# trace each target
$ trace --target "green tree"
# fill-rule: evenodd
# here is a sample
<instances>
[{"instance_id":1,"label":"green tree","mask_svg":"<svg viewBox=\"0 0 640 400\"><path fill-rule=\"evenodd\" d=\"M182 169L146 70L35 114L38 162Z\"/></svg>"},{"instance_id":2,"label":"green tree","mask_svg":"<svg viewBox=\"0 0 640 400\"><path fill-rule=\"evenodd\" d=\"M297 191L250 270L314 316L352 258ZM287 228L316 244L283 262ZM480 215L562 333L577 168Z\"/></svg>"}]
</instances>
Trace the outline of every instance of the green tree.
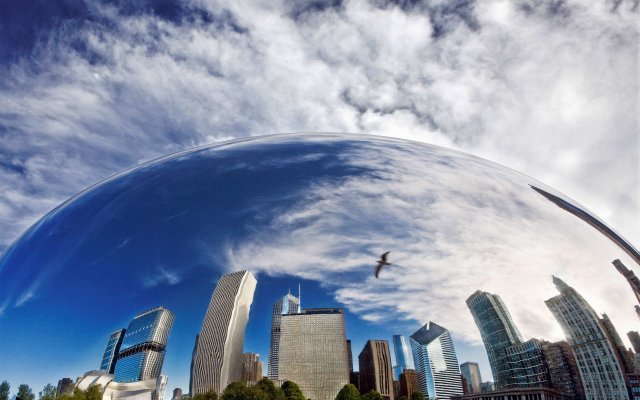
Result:
<instances>
[{"instance_id":1,"label":"green tree","mask_svg":"<svg viewBox=\"0 0 640 400\"><path fill-rule=\"evenodd\" d=\"M56 391L57 391L56 387L52 386L51 384L47 384L43 389L43 390L39 392L39 396L38 399L41 400L55 400L56 398Z\"/></svg>"},{"instance_id":2,"label":"green tree","mask_svg":"<svg viewBox=\"0 0 640 400\"><path fill-rule=\"evenodd\" d=\"M406 396L404 395L403 396L399 396L401 397L397 400L408 400Z\"/></svg>"},{"instance_id":3,"label":"green tree","mask_svg":"<svg viewBox=\"0 0 640 400\"><path fill-rule=\"evenodd\" d=\"M422 392L416 391L414 392L413 392L411 396L411 400L424 400L424 396Z\"/></svg>"},{"instance_id":4,"label":"green tree","mask_svg":"<svg viewBox=\"0 0 640 400\"><path fill-rule=\"evenodd\" d=\"M233 382L226 387L222 393L221 400L249 400L249 398L246 384L242 382Z\"/></svg>"},{"instance_id":5,"label":"green tree","mask_svg":"<svg viewBox=\"0 0 640 400\"><path fill-rule=\"evenodd\" d=\"M204 394L197 394L191 398L193 399L191 400L218 400L218 396L216 392L212 389L211 389Z\"/></svg>"},{"instance_id":6,"label":"green tree","mask_svg":"<svg viewBox=\"0 0 640 400\"><path fill-rule=\"evenodd\" d=\"M63 393L57 396L57 400L74 400L74 398L72 394L67 393Z\"/></svg>"},{"instance_id":7,"label":"green tree","mask_svg":"<svg viewBox=\"0 0 640 400\"><path fill-rule=\"evenodd\" d=\"M275 386L275 384L269 379L265 377L256 383L255 388L259 391L263 392L268 397L264 400L285 400L285 396L283 390ZM255 396L259 396L256 393Z\"/></svg>"},{"instance_id":8,"label":"green tree","mask_svg":"<svg viewBox=\"0 0 640 400\"><path fill-rule=\"evenodd\" d=\"M83 391L76 387L73 389L72 400L85 400L85 395Z\"/></svg>"},{"instance_id":9,"label":"green tree","mask_svg":"<svg viewBox=\"0 0 640 400\"><path fill-rule=\"evenodd\" d=\"M102 400L102 389L101 385L95 384L91 384L87 389L84 394L84 400Z\"/></svg>"},{"instance_id":10,"label":"green tree","mask_svg":"<svg viewBox=\"0 0 640 400\"><path fill-rule=\"evenodd\" d=\"M361 398L360 394L357 388L352 384L347 384L340 390L336 397L336 400L360 400Z\"/></svg>"},{"instance_id":11,"label":"green tree","mask_svg":"<svg viewBox=\"0 0 640 400\"><path fill-rule=\"evenodd\" d=\"M10 385L5 379L0 385L0 400L9 400L10 390Z\"/></svg>"},{"instance_id":12,"label":"green tree","mask_svg":"<svg viewBox=\"0 0 640 400\"><path fill-rule=\"evenodd\" d=\"M384 400L381 394L378 392L374 390L371 390L371 391L362 396L361 397L362 400Z\"/></svg>"},{"instance_id":13,"label":"green tree","mask_svg":"<svg viewBox=\"0 0 640 400\"><path fill-rule=\"evenodd\" d=\"M35 400L35 396L32 391L30 387L26 384L20 384L18 388L18 392L16 396L22 400Z\"/></svg>"},{"instance_id":14,"label":"green tree","mask_svg":"<svg viewBox=\"0 0 640 400\"><path fill-rule=\"evenodd\" d=\"M285 381L281 388L284 394L285 400L306 400L306 398L296 383L291 381Z\"/></svg>"}]
</instances>

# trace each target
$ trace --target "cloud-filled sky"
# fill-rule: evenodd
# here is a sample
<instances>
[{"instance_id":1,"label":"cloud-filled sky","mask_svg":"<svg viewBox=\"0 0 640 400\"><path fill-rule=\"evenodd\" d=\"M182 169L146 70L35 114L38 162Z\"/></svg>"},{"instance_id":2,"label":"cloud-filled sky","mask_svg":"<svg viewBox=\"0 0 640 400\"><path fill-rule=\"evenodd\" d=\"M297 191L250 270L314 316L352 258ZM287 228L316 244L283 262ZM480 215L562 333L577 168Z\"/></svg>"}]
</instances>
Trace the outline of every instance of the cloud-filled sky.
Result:
<instances>
[{"instance_id":1,"label":"cloud-filled sky","mask_svg":"<svg viewBox=\"0 0 640 400\"><path fill-rule=\"evenodd\" d=\"M268 133L314 131L361 132L413 139L459 149L509 166L549 184L581 202L634 243L640 242L640 199L638 47L638 1L561 1L557 0L495 1L273 1L138 0L132 1L31 0L5 3L0 23L0 235L0 251L49 210L87 186L135 164L196 145Z\"/></svg>"}]
</instances>

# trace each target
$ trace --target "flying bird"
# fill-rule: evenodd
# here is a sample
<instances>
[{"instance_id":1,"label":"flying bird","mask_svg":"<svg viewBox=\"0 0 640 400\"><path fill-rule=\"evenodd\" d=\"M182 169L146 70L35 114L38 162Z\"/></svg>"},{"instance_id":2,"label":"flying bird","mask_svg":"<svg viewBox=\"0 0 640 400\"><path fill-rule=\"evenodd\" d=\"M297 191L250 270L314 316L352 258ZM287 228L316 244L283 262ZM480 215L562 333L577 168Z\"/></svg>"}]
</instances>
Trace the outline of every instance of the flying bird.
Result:
<instances>
[{"instance_id":1,"label":"flying bird","mask_svg":"<svg viewBox=\"0 0 640 400\"><path fill-rule=\"evenodd\" d=\"M375 277L378 278L380 272L383 266L388 265L392 265L391 263L387 262L387 257L389 253L389 250L381 255L381 259L377 261L378 264L375 270Z\"/></svg>"}]
</instances>

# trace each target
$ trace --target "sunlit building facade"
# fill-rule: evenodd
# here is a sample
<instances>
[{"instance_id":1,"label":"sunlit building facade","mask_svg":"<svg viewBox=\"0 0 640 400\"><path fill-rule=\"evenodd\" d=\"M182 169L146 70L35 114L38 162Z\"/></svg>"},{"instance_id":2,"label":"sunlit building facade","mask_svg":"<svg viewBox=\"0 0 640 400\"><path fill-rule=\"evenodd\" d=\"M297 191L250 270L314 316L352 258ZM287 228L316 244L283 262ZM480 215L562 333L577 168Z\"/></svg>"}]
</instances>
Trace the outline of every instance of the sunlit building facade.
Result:
<instances>
[{"instance_id":1,"label":"sunlit building facade","mask_svg":"<svg viewBox=\"0 0 640 400\"><path fill-rule=\"evenodd\" d=\"M487 354L490 364L495 384L497 388L513 386L512 378L506 350L509 347L523 342L522 336L515 325L507 308L499 296L487 292L477 291L466 300L467 305L471 312L481 335Z\"/></svg>"},{"instance_id":2,"label":"sunlit building facade","mask_svg":"<svg viewBox=\"0 0 640 400\"><path fill-rule=\"evenodd\" d=\"M257 282L253 275L246 270L222 275L212 295L196 345L192 361L190 396L213 390L220 395L229 383L240 380L245 328L248 321L250 308Z\"/></svg>"},{"instance_id":3,"label":"sunlit building facade","mask_svg":"<svg viewBox=\"0 0 640 400\"><path fill-rule=\"evenodd\" d=\"M255 353L243 353L242 356L241 377L241 381L246 382L256 382L260 381L263 377L263 363L259 359L259 355Z\"/></svg>"},{"instance_id":4,"label":"sunlit building facade","mask_svg":"<svg viewBox=\"0 0 640 400\"><path fill-rule=\"evenodd\" d=\"M448 330L432 322L430 322L410 336L410 341L420 389L427 400L447 400L454 396L463 394L462 384L459 366L452 340Z\"/></svg>"},{"instance_id":5,"label":"sunlit building facade","mask_svg":"<svg viewBox=\"0 0 640 400\"><path fill-rule=\"evenodd\" d=\"M413 364L409 345L406 339L403 335L393 335L393 340L394 352L396 363L394 367L394 376L395 380L398 380L400 375L404 369L410 368L413 369Z\"/></svg>"},{"instance_id":6,"label":"sunlit building facade","mask_svg":"<svg viewBox=\"0 0 640 400\"><path fill-rule=\"evenodd\" d=\"M623 369L616 356L613 346L609 341L602 325L596 313L579 293L560 279L554 276L553 281L560 294L546 301L546 304L562 328L575 356L584 390L585 398L589 400L629 400Z\"/></svg>"},{"instance_id":7,"label":"sunlit building facade","mask_svg":"<svg viewBox=\"0 0 640 400\"><path fill-rule=\"evenodd\" d=\"M415 369L404 369L400 375L399 382L399 397L405 396L409 400L414 392L420 391L418 381L418 376Z\"/></svg>"},{"instance_id":8,"label":"sunlit building facade","mask_svg":"<svg viewBox=\"0 0 640 400\"><path fill-rule=\"evenodd\" d=\"M294 296L289 293L274 303L272 310L271 335L270 348L268 364L268 377L273 380L278 380L278 370L279 348L280 332L281 328L280 323L282 314L295 314L300 312L300 299Z\"/></svg>"},{"instance_id":9,"label":"sunlit building facade","mask_svg":"<svg viewBox=\"0 0 640 400\"><path fill-rule=\"evenodd\" d=\"M175 317L173 313L163 307L157 307L138 314L130 323L123 338L115 368L115 382L133 382L159 378L161 372L168 339Z\"/></svg>"},{"instance_id":10,"label":"sunlit building facade","mask_svg":"<svg viewBox=\"0 0 640 400\"><path fill-rule=\"evenodd\" d=\"M460 365L460 369L461 373L465 378L467 385L467 389L468 393L480 393L482 380L478 362L466 362Z\"/></svg>"},{"instance_id":11,"label":"sunlit building facade","mask_svg":"<svg viewBox=\"0 0 640 400\"><path fill-rule=\"evenodd\" d=\"M282 314L278 372L281 380L289 380L298 384L306 398L317 400L334 400L341 388L349 382L348 354L343 309L307 309L298 314Z\"/></svg>"},{"instance_id":12,"label":"sunlit building facade","mask_svg":"<svg viewBox=\"0 0 640 400\"><path fill-rule=\"evenodd\" d=\"M363 349L359 355L360 389L363 394L373 390L381 394L385 400L394 400L394 383L391 356L387 340L368 340Z\"/></svg>"}]
</instances>

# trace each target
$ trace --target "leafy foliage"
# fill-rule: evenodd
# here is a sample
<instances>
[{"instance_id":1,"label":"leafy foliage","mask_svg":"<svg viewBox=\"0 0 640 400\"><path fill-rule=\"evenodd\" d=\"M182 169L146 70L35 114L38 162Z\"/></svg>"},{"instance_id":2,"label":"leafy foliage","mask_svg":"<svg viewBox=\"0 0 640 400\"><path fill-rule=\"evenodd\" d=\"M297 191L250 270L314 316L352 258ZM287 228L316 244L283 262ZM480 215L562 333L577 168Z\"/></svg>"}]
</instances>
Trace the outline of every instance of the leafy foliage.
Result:
<instances>
[{"instance_id":1,"label":"leafy foliage","mask_svg":"<svg viewBox=\"0 0 640 400\"><path fill-rule=\"evenodd\" d=\"M411 400L424 400L424 396L422 392L416 391L414 392L413 392L411 396Z\"/></svg>"},{"instance_id":2,"label":"leafy foliage","mask_svg":"<svg viewBox=\"0 0 640 400\"><path fill-rule=\"evenodd\" d=\"M41 400L55 400L56 398L56 394L57 390L56 387L52 386L51 384L47 384L43 389L43 390L39 392L39 396L38 399Z\"/></svg>"},{"instance_id":3,"label":"leafy foliage","mask_svg":"<svg viewBox=\"0 0 640 400\"><path fill-rule=\"evenodd\" d=\"M0 400L7 400L9 399L10 391L10 384L5 379L0 385Z\"/></svg>"},{"instance_id":4,"label":"leafy foliage","mask_svg":"<svg viewBox=\"0 0 640 400\"><path fill-rule=\"evenodd\" d=\"M285 400L285 395L282 389L275 386L275 384L271 380L267 378L263 378L253 387L262 393L266 394L267 398L263 400ZM257 393L254 395L259 396L259 394Z\"/></svg>"},{"instance_id":5,"label":"leafy foliage","mask_svg":"<svg viewBox=\"0 0 640 400\"><path fill-rule=\"evenodd\" d=\"M336 397L336 400L360 400L361 398L360 394L357 388L352 384L347 384L340 390Z\"/></svg>"},{"instance_id":6,"label":"leafy foliage","mask_svg":"<svg viewBox=\"0 0 640 400\"><path fill-rule=\"evenodd\" d=\"M225 388L221 397L221 400L248 400L248 389L245 383L241 382L233 382Z\"/></svg>"},{"instance_id":7,"label":"leafy foliage","mask_svg":"<svg viewBox=\"0 0 640 400\"><path fill-rule=\"evenodd\" d=\"M362 400L384 400L381 394L378 392L374 390L371 390L371 391L362 396L361 397Z\"/></svg>"},{"instance_id":8,"label":"leafy foliage","mask_svg":"<svg viewBox=\"0 0 640 400\"><path fill-rule=\"evenodd\" d=\"M281 388L284 394L285 400L306 400L306 398L297 384L293 382L289 381L285 381Z\"/></svg>"},{"instance_id":9,"label":"leafy foliage","mask_svg":"<svg viewBox=\"0 0 640 400\"><path fill-rule=\"evenodd\" d=\"M193 399L191 400L218 400L218 396L216 392L215 391L211 389L204 394L197 394L191 398Z\"/></svg>"},{"instance_id":10,"label":"leafy foliage","mask_svg":"<svg viewBox=\"0 0 640 400\"><path fill-rule=\"evenodd\" d=\"M18 388L18 392L16 396L22 400L35 400L35 396L33 393L31 388L26 384L20 384Z\"/></svg>"}]
</instances>

